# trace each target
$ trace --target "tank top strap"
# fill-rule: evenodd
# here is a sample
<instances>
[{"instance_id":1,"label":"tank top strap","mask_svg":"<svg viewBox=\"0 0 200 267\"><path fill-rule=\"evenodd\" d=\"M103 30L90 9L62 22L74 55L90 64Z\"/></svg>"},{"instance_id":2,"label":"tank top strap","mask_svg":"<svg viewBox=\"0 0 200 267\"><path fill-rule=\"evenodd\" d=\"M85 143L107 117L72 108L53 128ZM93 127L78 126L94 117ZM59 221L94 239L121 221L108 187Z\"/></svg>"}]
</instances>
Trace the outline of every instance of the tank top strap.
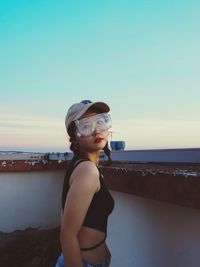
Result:
<instances>
[{"instance_id":1,"label":"tank top strap","mask_svg":"<svg viewBox=\"0 0 200 267\"><path fill-rule=\"evenodd\" d=\"M83 159L78 159L74 164L72 170L73 170L82 162L87 161L91 161L87 158L81 158Z\"/></svg>"},{"instance_id":2,"label":"tank top strap","mask_svg":"<svg viewBox=\"0 0 200 267\"><path fill-rule=\"evenodd\" d=\"M107 235L105 235L105 237L98 243L93 246L85 248L80 248L81 251L87 251L92 250L98 247L104 243L107 237Z\"/></svg>"}]
</instances>

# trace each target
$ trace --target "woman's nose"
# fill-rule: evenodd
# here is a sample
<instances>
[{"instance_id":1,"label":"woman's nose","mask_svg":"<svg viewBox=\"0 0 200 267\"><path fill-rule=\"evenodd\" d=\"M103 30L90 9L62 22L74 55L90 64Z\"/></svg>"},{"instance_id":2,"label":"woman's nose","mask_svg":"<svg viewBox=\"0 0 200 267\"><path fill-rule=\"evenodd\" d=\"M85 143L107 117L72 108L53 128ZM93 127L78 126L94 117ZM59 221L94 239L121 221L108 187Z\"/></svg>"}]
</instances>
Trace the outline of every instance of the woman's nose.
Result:
<instances>
[{"instance_id":1,"label":"woman's nose","mask_svg":"<svg viewBox=\"0 0 200 267\"><path fill-rule=\"evenodd\" d=\"M93 129L93 130L92 134L95 135L101 132L98 128L94 126Z\"/></svg>"}]
</instances>

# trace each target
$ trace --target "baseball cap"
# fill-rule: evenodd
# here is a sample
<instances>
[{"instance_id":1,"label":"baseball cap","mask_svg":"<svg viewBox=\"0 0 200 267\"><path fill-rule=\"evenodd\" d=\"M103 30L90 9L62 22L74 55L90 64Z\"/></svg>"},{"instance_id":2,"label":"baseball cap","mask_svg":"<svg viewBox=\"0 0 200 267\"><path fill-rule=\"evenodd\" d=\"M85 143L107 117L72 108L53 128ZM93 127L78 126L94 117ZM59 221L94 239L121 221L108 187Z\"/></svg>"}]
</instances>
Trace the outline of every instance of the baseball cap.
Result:
<instances>
[{"instance_id":1,"label":"baseball cap","mask_svg":"<svg viewBox=\"0 0 200 267\"><path fill-rule=\"evenodd\" d=\"M65 118L65 123L66 129L67 129L71 122L80 119L86 112L89 108L93 107L98 109L103 112L109 112L110 110L109 106L106 103L102 102L93 102L89 100L84 100L79 103L76 103L74 104L69 108Z\"/></svg>"}]
</instances>

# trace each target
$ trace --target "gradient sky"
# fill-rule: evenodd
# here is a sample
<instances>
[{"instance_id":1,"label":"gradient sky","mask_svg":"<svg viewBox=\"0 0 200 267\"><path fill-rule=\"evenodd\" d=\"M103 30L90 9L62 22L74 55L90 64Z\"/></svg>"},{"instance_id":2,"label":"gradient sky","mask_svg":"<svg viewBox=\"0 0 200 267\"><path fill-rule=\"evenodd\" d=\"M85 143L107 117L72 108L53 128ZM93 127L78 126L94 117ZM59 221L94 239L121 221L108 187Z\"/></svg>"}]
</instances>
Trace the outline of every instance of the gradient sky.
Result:
<instances>
[{"instance_id":1,"label":"gradient sky","mask_svg":"<svg viewBox=\"0 0 200 267\"><path fill-rule=\"evenodd\" d=\"M119 0L84 1L20 0L11 1L2 0L0 6L0 150L42 151L47 152L67 151L69 147L64 125L64 117L69 106L84 99L90 99L94 101L105 101L110 105L113 122L113 131L112 140L126 140L126 149L193 147L200 147L200 29L200 2L192 0L145 1Z\"/></svg>"}]
</instances>

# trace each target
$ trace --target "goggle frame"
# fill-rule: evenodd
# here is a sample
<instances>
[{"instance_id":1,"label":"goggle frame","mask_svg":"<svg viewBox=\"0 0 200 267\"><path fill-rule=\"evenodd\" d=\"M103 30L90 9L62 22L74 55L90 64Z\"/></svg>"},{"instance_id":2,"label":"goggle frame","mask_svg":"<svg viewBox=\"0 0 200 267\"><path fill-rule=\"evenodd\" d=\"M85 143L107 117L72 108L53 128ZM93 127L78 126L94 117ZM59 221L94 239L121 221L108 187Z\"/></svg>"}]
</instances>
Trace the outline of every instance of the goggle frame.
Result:
<instances>
[{"instance_id":1,"label":"goggle frame","mask_svg":"<svg viewBox=\"0 0 200 267\"><path fill-rule=\"evenodd\" d=\"M98 113L98 114L86 117L76 120L75 122L77 133L76 133L78 137L85 136L83 137L91 136L96 128L97 131L97 129L101 131L105 131L111 128L112 126L112 121L110 116L108 113L104 112L105 113ZM80 125L81 121L83 124L84 120L86 125L84 126L89 126L90 128L84 132L83 127L82 129ZM104 119L103 124L96 126L96 123L100 121L97 119L102 119L102 118ZM85 132L88 131L88 133Z\"/></svg>"}]
</instances>

